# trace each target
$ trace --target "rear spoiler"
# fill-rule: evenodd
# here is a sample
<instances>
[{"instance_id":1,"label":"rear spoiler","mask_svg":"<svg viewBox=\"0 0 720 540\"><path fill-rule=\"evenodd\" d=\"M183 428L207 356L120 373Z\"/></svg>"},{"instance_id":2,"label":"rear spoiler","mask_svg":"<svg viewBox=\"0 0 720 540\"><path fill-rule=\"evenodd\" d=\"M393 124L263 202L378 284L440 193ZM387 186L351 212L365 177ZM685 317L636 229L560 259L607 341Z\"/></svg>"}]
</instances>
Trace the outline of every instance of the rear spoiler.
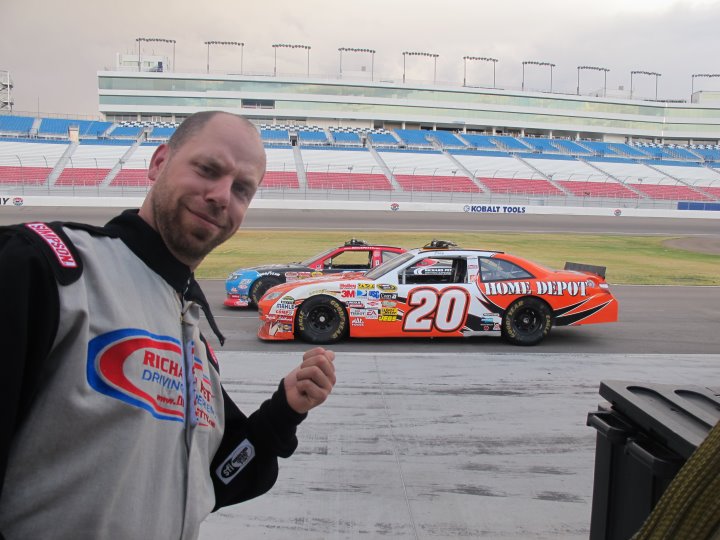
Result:
<instances>
[{"instance_id":1,"label":"rear spoiler","mask_svg":"<svg viewBox=\"0 0 720 540\"><path fill-rule=\"evenodd\" d=\"M605 279L606 275L606 267L602 266L598 266L579 263L567 262L566 261L564 269L567 270L576 271L595 274Z\"/></svg>"}]
</instances>

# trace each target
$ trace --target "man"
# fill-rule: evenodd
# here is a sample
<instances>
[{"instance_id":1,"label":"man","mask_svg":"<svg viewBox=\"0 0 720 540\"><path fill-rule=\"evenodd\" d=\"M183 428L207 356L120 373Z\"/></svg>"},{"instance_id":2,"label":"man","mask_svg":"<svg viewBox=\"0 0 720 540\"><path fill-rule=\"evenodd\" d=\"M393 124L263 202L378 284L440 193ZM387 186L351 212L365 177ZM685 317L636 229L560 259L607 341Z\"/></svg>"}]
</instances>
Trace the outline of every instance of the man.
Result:
<instances>
[{"instance_id":1,"label":"man","mask_svg":"<svg viewBox=\"0 0 720 540\"><path fill-rule=\"evenodd\" d=\"M248 121L224 112L203 112L189 117L153 155L148 174L153 186L139 211L126 211L102 228L79 224L26 224L0 229L0 334L4 349L0 389L5 409L0 428L0 535L9 539L41 538L184 539L197 537L200 523L212 510L263 494L277 478L277 457L289 457L297 446L296 428L309 410L325 401L335 383L333 353L318 347L305 353L301 364L282 380L276 393L248 418L230 400L220 384L218 362L198 328L201 310L222 342L204 296L192 274L207 254L236 232L265 172L265 154L258 134Z\"/></svg>"}]
</instances>

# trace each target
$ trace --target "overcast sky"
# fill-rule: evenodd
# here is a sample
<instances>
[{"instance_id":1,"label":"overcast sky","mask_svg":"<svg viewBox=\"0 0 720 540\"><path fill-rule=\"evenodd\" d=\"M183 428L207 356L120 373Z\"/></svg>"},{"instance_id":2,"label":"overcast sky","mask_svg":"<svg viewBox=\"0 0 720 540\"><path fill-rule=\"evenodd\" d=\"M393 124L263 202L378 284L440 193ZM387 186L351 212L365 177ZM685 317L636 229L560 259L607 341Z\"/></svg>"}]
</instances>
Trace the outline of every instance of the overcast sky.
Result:
<instances>
[{"instance_id":1,"label":"overcast sky","mask_svg":"<svg viewBox=\"0 0 720 540\"><path fill-rule=\"evenodd\" d=\"M690 99L692 73L720 73L720 0L444 0L366 0L359 2L316 0L175 0L171 1L149 0L0 0L0 70L9 70L14 84L14 110L98 117L97 70L114 69L117 53L137 54L137 36L175 39L175 72L206 72L208 40L244 42L243 72L271 75L275 64L273 43L310 45L310 74L321 76L338 76L340 47L374 48L374 78L402 81L404 57L406 80L433 82L435 64L431 58L403 56L403 50L437 53L437 83L461 85L466 66L468 85L492 86L492 63L463 61L463 56L492 57L499 60L496 66L497 87L520 88L524 61L552 62L553 90L575 93L579 65L607 67L607 89L630 88L630 70L658 72L659 99ZM214 72L239 72L240 63L239 47L212 45L210 69ZM308 59L304 50L278 49L278 74L305 73ZM526 65L525 88L547 91L550 85L550 68ZM348 73L370 67L370 54L344 53L342 70ZM586 93L603 88L603 72L584 70L580 72L581 92ZM654 98L656 76L634 75L635 94ZM141 54L173 55L172 45L143 44ZM720 79L695 78L695 90L720 90Z\"/></svg>"}]
</instances>

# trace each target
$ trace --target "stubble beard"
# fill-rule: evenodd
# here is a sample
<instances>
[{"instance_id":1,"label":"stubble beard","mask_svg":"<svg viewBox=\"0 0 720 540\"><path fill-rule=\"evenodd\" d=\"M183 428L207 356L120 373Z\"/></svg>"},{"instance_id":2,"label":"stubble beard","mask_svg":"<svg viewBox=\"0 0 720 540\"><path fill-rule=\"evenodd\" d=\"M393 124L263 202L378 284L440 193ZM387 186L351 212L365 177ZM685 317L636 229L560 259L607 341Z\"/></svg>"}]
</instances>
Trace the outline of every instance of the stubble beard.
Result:
<instances>
[{"instance_id":1,"label":"stubble beard","mask_svg":"<svg viewBox=\"0 0 720 540\"><path fill-rule=\"evenodd\" d=\"M160 234L168 248L178 259L192 267L196 266L216 247L226 240L223 230L214 235L206 229L198 227L185 226L183 219L187 211L188 203L181 198L174 200L170 197L170 193L166 192L153 198L153 207L156 225Z\"/></svg>"}]
</instances>

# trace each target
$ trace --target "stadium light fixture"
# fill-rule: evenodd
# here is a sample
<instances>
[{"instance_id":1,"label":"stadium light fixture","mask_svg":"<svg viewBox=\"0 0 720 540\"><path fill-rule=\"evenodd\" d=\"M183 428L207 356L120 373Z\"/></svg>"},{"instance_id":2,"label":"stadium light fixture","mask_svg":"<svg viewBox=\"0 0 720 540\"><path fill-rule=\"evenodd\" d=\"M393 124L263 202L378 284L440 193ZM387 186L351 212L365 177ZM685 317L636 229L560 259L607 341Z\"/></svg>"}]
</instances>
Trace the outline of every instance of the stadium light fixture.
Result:
<instances>
[{"instance_id":1,"label":"stadium light fixture","mask_svg":"<svg viewBox=\"0 0 720 540\"><path fill-rule=\"evenodd\" d=\"M405 74L406 56L414 56L429 57L434 59L434 74L433 83L437 82L436 81L436 71L437 59L439 56L439 54L426 52L405 51L402 53L403 57L403 82L404 84L406 79Z\"/></svg>"},{"instance_id":2,"label":"stadium light fixture","mask_svg":"<svg viewBox=\"0 0 720 540\"><path fill-rule=\"evenodd\" d=\"M497 87L496 86L496 79L495 74L496 76L495 66L498 61L498 59L487 57L463 56L464 63L464 67L463 86L467 86L466 85L467 60L473 61L477 61L492 62L493 64L493 88Z\"/></svg>"},{"instance_id":3,"label":"stadium light fixture","mask_svg":"<svg viewBox=\"0 0 720 540\"><path fill-rule=\"evenodd\" d=\"M339 64L339 74L342 79L342 58L343 52L360 53L367 53L371 54L371 81L374 81L374 56L376 52L375 50L366 48L356 48L340 47L338 49L340 57Z\"/></svg>"},{"instance_id":4,"label":"stadium light fixture","mask_svg":"<svg viewBox=\"0 0 720 540\"><path fill-rule=\"evenodd\" d=\"M301 44L289 44L277 43L272 45L274 49L274 76L277 76L277 51L279 48L296 49L303 49L307 51L307 75L309 78L310 64L310 51L311 47L307 45Z\"/></svg>"},{"instance_id":5,"label":"stadium light fixture","mask_svg":"<svg viewBox=\"0 0 720 540\"><path fill-rule=\"evenodd\" d=\"M172 70L175 71L175 50L176 40L172 39L161 38L153 37L148 38L144 37L139 37L135 39L138 43L138 71L141 72L141 43L144 42L148 43L152 42L163 43L171 43L173 47L173 55Z\"/></svg>"},{"instance_id":6,"label":"stadium light fixture","mask_svg":"<svg viewBox=\"0 0 720 540\"><path fill-rule=\"evenodd\" d=\"M240 73L242 76L243 70L243 58L244 44L243 42L229 41L216 41L205 41L204 43L207 47L207 72L209 75L210 67L210 45L222 45L239 46L241 49L241 54Z\"/></svg>"},{"instance_id":7,"label":"stadium light fixture","mask_svg":"<svg viewBox=\"0 0 720 540\"><path fill-rule=\"evenodd\" d=\"M12 97L13 82L12 81L10 71L6 70L0 70L0 110L7 108L12 112L14 103Z\"/></svg>"},{"instance_id":8,"label":"stadium light fixture","mask_svg":"<svg viewBox=\"0 0 720 540\"><path fill-rule=\"evenodd\" d=\"M578 73L577 80L577 95L580 95L580 70L589 70L600 71L604 72L604 80L603 93L603 97L606 97L607 78L607 74L610 70L604 67L588 66L577 66Z\"/></svg>"},{"instance_id":9,"label":"stadium light fixture","mask_svg":"<svg viewBox=\"0 0 720 540\"><path fill-rule=\"evenodd\" d=\"M525 80L525 66L527 65L546 66L550 68L550 93L552 93L553 87L553 68L557 66L553 63L542 61L523 61L522 64L523 69L522 72L522 84L521 89L524 90Z\"/></svg>"},{"instance_id":10,"label":"stadium light fixture","mask_svg":"<svg viewBox=\"0 0 720 540\"><path fill-rule=\"evenodd\" d=\"M630 99L632 99L634 86L633 85L633 75L646 75L655 77L655 99L657 102L658 96L658 79L661 75L660 73L648 71L640 70L634 70L630 72L631 74L631 80Z\"/></svg>"},{"instance_id":11,"label":"stadium light fixture","mask_svg":"<svg viewBox=\"0 0 720 540\"><path fill-rule=\"evenodd\" d=\"M691 77L691 97L694 92L694 82L695 78L715 78L720 77L720 74L714 74L702 73L700 74L693 74Z\"/></svg>"}]
</instances>

